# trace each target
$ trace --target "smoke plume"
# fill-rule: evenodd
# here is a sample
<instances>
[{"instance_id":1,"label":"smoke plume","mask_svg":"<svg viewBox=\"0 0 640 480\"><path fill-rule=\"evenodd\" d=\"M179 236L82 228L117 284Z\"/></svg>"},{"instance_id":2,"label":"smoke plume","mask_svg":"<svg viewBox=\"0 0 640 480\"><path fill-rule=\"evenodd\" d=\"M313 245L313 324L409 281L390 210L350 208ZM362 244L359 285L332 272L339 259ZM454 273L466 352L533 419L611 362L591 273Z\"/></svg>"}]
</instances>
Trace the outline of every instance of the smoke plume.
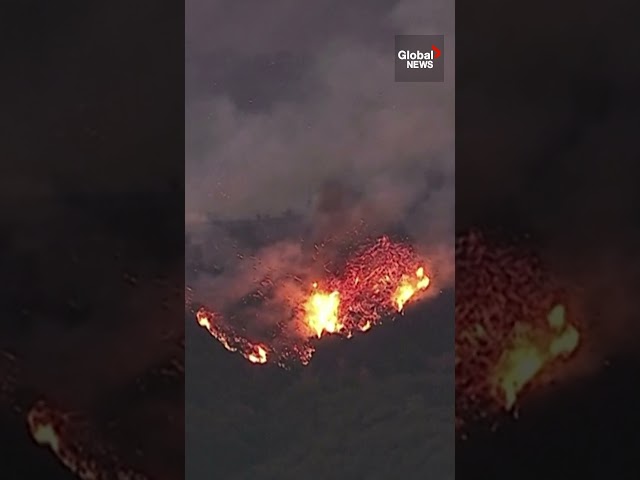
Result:
<instances>
[{"instance_id":1,"label":"smoke plume","mask_svg":"<svg viewBox=\"0 0 640 480\"><path fill-rule=\"evenodd\" d=\"M339 21L329 20L330 1L310 7L278 1L264 13L265 20L254 26L255 10L248 19L232 8L230 14L249 27L240 38L219 33L214 14L226 2L191 2L188 11L186 216L187 256L195 265L217 265L217 274L201 267L187 275L201 301L234 302L262 277L283 283L279 275L300 279L322 263L319 257L333 258L340 249L381 233L401 232L426 254L426 260L438 268L439 289L451 284L453 268L454 194L454 156L453 9L442 1L425 5L414 0L373 2L347 8ZM446 34L446 83L394 83L393 34ZM258 249L247 247L246 235L230 232L232 221L281 216L285 211L296 217L294 230Z\"/></svg>"}]
</instances>

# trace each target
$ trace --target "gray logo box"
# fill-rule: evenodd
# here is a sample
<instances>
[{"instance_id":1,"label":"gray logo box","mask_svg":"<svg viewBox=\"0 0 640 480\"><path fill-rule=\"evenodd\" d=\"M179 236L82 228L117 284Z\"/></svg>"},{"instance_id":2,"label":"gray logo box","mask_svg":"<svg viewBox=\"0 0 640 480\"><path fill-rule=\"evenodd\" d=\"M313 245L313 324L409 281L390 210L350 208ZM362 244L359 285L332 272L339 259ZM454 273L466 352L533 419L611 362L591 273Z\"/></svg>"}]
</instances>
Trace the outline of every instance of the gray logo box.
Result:
<instances>
[{"instance_id":1,"label":"gray logo box","mask_svg":"<svg viewBox=\"0 0 640 480\"><path fill-rule=\"evenodd\" d=\"M444 35L395 35L395 82L444 82L444 66L445 56Z\"/></svg>"}]
</instances>

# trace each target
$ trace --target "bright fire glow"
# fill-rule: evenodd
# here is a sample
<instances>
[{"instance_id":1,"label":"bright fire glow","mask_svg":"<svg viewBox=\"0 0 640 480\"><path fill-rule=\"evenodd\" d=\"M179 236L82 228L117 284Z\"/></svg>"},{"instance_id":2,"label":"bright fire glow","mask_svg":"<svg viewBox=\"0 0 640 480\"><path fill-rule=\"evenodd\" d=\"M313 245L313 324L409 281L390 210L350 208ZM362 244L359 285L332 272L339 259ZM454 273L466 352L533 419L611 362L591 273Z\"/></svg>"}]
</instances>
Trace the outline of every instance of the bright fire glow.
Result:
<instances>
[{"instance_id":1,"label":"bright fire glow","mask_svg":"<svg viewBox=\"0 0 640 480\"><path fill-rule=\"evenodd\" d=\"M267 345L252 342L240 336L226 330L216 321L220 319L218 315L203 308L196 313L198 324L205 329L224 346L224 348L231 352L238 352L252 363L259 364L267 363L269 351Z\"/></svg>"},{"instance_id":2,"label":"bright fire glow","mask_svg":"<svg viewBox=\"0 0 640 480\"><path fill-rule=\"evenodd\" d=\"M550 329L542 333L533 331L521 324L516 325L516 337L512 346L505 351L493 374L493 382L500 391L503 398L505 408L510 409L514 406L519 395L522 391L545 367L558 358L566 357L572 354L578 346L579 340L579 333L574 327L566 322L565 315L565 309L563 305L556 305L549 314L547 320Z\"/></svg>"},{"instance_id":3,"label":"bright fire glow","mask_svg":"<svg viewBox=\"0 0 640 480\"><path fill-rule=\"evenodd\" d=\"M70 472L82 480L99 480L115 478L123 480L146 480L146 476L121 466L115 457L110 457L109 462L110 468L102 467L102 463L88 454L90 445L79 445L73 435L69 416L49 406L44 401L38 401L30 410L27 415L27 424L32 437L37 444L47 447Z\"/></svg>"},{"instance_id":4,"label":"bright fire glow","mask_svg":"<svg viewBox=\"0 0 640 480\"><path fill-rule=\"evenodd\" d=\"M402 311L405 305L418 291L427 289L430 283L430 278L424 274L424 267L419 267L415 273L415 277L403 276L401 284L398 287L394 295L394 300L398 311Z\"/></svg>"},{"instance_id":5,"label":"bright fire glow","mask_svg":"<svg viewBox=\"0 0 640 480\"><path fill-rule=\"evenodd\" d=\"M309 340L331 334L351 338L358 333L366 332L405 309L408 303L418 301L430 285L430 279L421 260L408 244L400 243L383 236L374 242L354 252L340 271L329 276L320 283L314 282L311 289L298 305L291 305L292 312L297 312L295 321L301 323L301 330L308 332L308 337L294 340L277 337L267 343L257 343L249 340L225 321L220 314L201 308L196 314L198 323L204 328L228 350L239 353L252 363L268 363L271 359L280 365L285 365L291 360L296 360L305 365L309 362L315 350Z\"/></svg>"},{"instance_id":6,"label":"bright fire glow","mask_svg":"<svg viewBox=\"0 0 640 480\"><path fill-rule=\"evenodd\" d=\"M516 243L490 240L480 232L472 232L456 239L456 305L455 309L456 329L455 337L456 353L455 367L456 387L456 424L459 429L469 422L488 418L495 419L500 411L514 412L523 395L544 385L547 379L558 375L562 365L576 353L580 345L579 319L573 309L572 294L561 287L535 254Z\"/></svg>"},{"instance_id":7,"label":"bright fire glow","mask_svg":"<svg viewBox=\"0 0 640 480\"><path fill-rule=\"evenodd\" d=\"M306 314L305 318L310 328L314 331L318 338L322 337L323 332L334 333L340 331L343 327L338 318L340 300L339 291L334 291L330 293L326 293L315 291L307 301L304 309Z\"/></svg>"},{"instance_id":8,"label":"bright fire glow","mask_svg":"<svg viewBox=\"0 0 640 480\"><path fill-rule=\"evenodd\" d=\"M266 363L267 359L267 351L260 345L256 345L254 351L248 354L247 358L250 362L255 363L261 364Z\"/></svg>"}]
</instances>

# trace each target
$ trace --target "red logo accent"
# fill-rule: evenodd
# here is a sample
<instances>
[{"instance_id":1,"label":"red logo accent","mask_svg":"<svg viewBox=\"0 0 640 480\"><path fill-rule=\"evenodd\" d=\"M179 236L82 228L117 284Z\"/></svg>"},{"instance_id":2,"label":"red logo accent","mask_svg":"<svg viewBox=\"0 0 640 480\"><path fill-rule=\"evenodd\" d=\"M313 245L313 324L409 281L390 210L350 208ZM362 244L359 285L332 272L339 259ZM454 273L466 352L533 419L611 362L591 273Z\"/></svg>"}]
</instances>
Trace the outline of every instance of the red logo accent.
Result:
<instances>
[{"instance_id":1,"label":"red logo accent","mask_svg":"<svg viewBox=\"0 0 640 480\"><path fill-rule=\"evenodd\" d=\"M441 51L434 45L432 45L432 49L434 53L434 59L439 58L441 54Z\"/></svg>"}]
</instances>

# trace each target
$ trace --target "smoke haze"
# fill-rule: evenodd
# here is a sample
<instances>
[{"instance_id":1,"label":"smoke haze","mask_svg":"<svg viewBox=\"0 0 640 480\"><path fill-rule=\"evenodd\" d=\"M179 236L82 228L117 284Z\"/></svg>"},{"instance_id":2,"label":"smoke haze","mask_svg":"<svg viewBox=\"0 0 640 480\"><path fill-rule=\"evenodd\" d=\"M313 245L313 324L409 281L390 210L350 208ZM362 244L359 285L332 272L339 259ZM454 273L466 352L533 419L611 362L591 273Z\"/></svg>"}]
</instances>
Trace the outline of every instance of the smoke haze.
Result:
<instances>
[{"instance_id":1,"label":"smoke haze","mask_svg":"<svg viewBox=\"0 0 640 480\"><path fill-rule=\"evenodd\" d=\"M297 277L309 271L309 258L318 244L334 252L340 245L355 243L367 237L399 229L408 234L440 276L440 289L453 280L454 184L454 72L453 9L443 0L426 5L415 0L359 2L346 7L332 1L303 5L282 0L265 6L260 2L250 2L250 8L236 9L231 3L191 1L187 6L187 89L186 204L187 260L194 257L196 246L201 263L228 267L222 281L200 271L197 280L191 280L197 295L220 302L232 292L237 300L241 285L254 285L260 276L282 271ZM393 34L446 34L446 83L394 83ZM232 237L224 224L212 225L210 219L233 220L254 218L258 215L278 216L287 210L299 216L299 231L258 252L246 250L238 236ZM218 20L221 8L226 8L224 26ZM244 283L250 271L253 282Z\"/></svg>"}]
</instances>

